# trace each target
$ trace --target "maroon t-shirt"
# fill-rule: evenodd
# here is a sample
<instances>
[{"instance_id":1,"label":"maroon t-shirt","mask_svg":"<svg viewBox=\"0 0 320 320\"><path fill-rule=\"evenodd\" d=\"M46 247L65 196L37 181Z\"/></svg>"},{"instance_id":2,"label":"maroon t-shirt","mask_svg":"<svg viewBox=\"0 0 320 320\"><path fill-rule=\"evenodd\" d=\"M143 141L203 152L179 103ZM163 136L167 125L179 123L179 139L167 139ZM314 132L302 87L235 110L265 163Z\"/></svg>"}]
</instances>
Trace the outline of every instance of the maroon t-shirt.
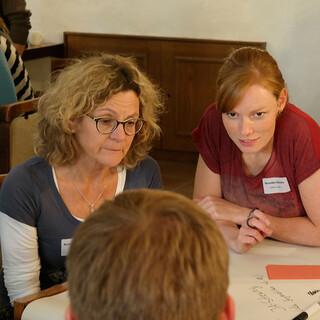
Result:
<instances>
[{"instance_id":1,"label":"maroon t-shirt","mask_svg":"<svg viewBox=\"0 0 320 320\"><path fill-rule=\"evenodd\" d=\"M320 168L320 127L312 118L292 104L288 104L277 121L272 154L264 169L257 176L247 176L242 165L242 153L229 137L223 125L221 113L216 110L215 104L211 104L202 117L198 126L193 132L193 140L199 152L209 169L221 176L221 187L223 198L241 206L252 208L256 207L268 214L283 217L293 217L306 215L299 193L298 185Z\"/></svg>"}]
</instances>

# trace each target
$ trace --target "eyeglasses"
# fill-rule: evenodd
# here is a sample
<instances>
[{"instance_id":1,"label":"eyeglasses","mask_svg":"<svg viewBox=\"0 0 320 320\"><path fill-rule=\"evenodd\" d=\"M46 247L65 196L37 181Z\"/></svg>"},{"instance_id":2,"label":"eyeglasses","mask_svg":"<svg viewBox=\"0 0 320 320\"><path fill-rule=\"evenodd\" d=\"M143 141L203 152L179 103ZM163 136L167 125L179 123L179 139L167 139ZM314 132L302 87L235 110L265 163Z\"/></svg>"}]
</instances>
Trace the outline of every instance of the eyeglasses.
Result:
<instances>
[{"instance_id":1,"label":"eyeglasses","mask_svg":"<svg viewBox=\"0 0 320 320\"><path fill-rule=\"evenodd\" d=\"M143 119L139 118L131 118L124 121L119 121L115 119L105 118L94 117L88 114L87 115L87 116L96 122L96 127L97 131L101 134L109 134L115 131L119 125L120 124L122 124L126 135L131 136L136 134L141 130L143 126L145 121Z\"/></svg>"}]
</instances>

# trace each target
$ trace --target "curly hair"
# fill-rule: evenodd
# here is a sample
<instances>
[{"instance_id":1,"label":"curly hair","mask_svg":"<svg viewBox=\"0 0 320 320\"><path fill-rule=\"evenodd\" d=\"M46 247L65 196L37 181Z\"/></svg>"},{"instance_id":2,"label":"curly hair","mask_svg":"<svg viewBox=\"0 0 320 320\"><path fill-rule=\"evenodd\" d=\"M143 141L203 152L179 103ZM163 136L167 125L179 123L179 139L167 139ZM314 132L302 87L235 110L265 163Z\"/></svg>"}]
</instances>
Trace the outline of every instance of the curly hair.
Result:
<instances>
[{"instance_id":1,"label":"curly hair","mask_svg":"<svg viewBox=\"0 0 320 320\"><path fill-rule=\"evenodd\" d=\"M128 152L120 164L128 168L136 166L146 155L151 148L153 139L160 134L161 129L157 123L163 108L163 97L158 87L149 80L145 74L141 72L132 58L117 55L101 54L100 55L79 59L61 71L51 85L41 97L38 104L39 122L35 138L35 153L44 158L52 165L69 165L74 163L80 155L80 148L77 140L71 129L72 120L90 113L103 104L115 94L125 91L132 90L137 94L140 104L140 116L146 121L140 132L136 135Z\"/></svg>"},{"instance_id":2,"label":"curly hair","mask_svg":"<svg viewBox=\"0 0 320 320\"><path fill-rule=\"evenodd\" d=\"M282 89L286 87L283 77L276 61L266 50L252 47L242 47L232 52L226 59L219 71L216 84L216 101L218 110L223 113L228 112L234 108L248 88L253 84L257 84L262 86L269 91L278 99Z\"/></svg>"}]
</instances>

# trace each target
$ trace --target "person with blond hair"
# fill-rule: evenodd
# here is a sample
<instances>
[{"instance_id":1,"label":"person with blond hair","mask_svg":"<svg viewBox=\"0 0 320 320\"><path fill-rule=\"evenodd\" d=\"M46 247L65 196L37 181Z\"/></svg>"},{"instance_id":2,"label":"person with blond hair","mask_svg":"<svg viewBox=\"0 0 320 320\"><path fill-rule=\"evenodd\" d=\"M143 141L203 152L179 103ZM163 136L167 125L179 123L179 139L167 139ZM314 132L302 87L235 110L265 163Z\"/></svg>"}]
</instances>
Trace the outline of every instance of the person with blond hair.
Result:
<instances>
[{"instance_id":1,"label":"person with blond hair","mask_svg":"<svg viewBox=\"0 0 320 320\"><path fill-rule=\"evenodd\" d=\"M291 243L313 246L320 246L320 197L315 196L314 191L320 189L320 127L313 119L297 107L288 102L288 91L277 63L267 51L257 48L245 47L236 50L226 59L219 72L217 82L216 102L207 109L193 135L195 144L200 154L195 177L194 196L198 203L219 225L230 247L237 252L245 252L267 237Z\"/></svg>"},{"instance_id":2,"label":"person with blond hair","mask_svg":"<svg viewBox=\"0 0 320 320\"><path fill-rule=\"evenodd\" d=\"M82 59L64 69L40 99L38 107L39 122L35 140L35 149L37 156L13 168L5 180L0 193L0 231L5 285L12 303L16 298L30 294L66 280L65 261L74 230L97 208L107 199L111 199L117 194L126 189L141 188L161 188L161 180L159 166L148 154L154 138L161 133L157 121L163 106L160 92L140 70L131 58L114 55L102 54Z\"/></svg>"},{"instance_id":3,"label":"person with blond hair","mask_svg":"<svg viewBox=\"0 0 320 320\"><path fill-rule=\"evenodd\" d=\"M106 202L76 230L67 260L68 282L70 306L66 314L66 320L178 320L234 320L234 307L232 299L227 293L228 283L228 253L226 244L215 223L204 211L191 200L183 196L168 191L146 190L130 190L116 196L114 200Z\"/></svg>"}]
</instances>

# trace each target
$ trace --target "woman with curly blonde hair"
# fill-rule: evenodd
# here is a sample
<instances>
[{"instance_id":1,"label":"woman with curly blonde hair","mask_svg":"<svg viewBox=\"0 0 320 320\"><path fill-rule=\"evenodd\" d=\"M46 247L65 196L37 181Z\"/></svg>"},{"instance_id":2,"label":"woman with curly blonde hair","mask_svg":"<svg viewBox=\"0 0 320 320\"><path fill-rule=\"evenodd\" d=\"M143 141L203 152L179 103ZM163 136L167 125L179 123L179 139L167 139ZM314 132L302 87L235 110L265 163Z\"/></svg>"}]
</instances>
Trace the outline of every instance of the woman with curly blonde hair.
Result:
<instances>
[{"instance_id":1,"label":"woman with curly blonde hair","mask_svg":"<svg viewBox=\"0 0 320 320\"><path fill-rule=\"evenodd\" d=\"M7 177L0 194L0 205L1 241L5 282L11 302L15 299L66 280L65 267L65 260L75 228L106 200L127 189L140 188L161 188L160 170L156 162L148 155L153 139L161 133L157 121L163 106L159 91L138 68L131 58L102 54L80 60L63 70L40 99L38 108L39 123L35 141L35 149L37 156L14 168Z\"/></svg>"}]
</instances>

